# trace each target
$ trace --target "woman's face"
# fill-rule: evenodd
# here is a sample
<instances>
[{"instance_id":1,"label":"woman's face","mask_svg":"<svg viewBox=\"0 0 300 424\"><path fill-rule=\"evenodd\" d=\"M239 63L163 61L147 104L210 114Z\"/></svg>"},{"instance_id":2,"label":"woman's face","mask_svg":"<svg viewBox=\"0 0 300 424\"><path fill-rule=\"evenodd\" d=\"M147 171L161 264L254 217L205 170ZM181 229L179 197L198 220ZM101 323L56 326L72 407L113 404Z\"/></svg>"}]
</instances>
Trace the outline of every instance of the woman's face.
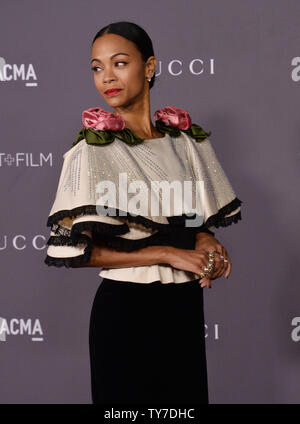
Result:
<instances>
[{"instance_id":1,"label":"woman's face","mask_svg":"<svg viewBox=\"0 0 300 424\"><path fill-rule=\"evenodd\" d=\"M149 84L147 77L151 72L155 70L156 60L154 56L148 58L147 63L143 62L141 54L134 43L121 36L114 34L106 34L96 39L92 47L91 56L91 64L94 74L94 82L97 90L110 107L125 107L135 103L137 100L142 99L145 94ZM120 89L122 90L110 96L104 92L110 89Z\"/></svg>"}]
</instances>

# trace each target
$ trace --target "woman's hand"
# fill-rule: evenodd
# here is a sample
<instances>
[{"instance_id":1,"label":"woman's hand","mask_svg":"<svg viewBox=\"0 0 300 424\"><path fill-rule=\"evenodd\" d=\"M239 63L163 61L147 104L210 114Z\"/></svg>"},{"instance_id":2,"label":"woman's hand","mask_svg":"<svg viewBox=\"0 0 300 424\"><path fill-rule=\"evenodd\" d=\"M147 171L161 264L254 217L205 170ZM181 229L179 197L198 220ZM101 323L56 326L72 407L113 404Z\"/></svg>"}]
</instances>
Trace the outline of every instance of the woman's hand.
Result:
<instances>
[{"instance_id":1,"label":"woman's hand","mask_svg":"<svg viewBox=\"0 0 300 424\"><path fill-rule=\"evenodd\" d=\"M206 276L202 278L199 282L202 287L207 286L211 289L211 281L222 276L225 271L225 278L228 278L231 272L232 264L227 251L219 242L215 237L210 234L203 232L201 232L196 234L195 250L202 252L206 252L207 254L210 252L217 251L220 253L214 255L215 261L213 270ZM229 262L225 262L223 259L227 260ZM207 260L206 266L208 264Z\"/></svg>"},{"instance_id":2,"label":"woman's hand","mask_svg":"<svg viewBox=\"0 0 300 424\"><path fill-rule=\"evenodd\" d=\"M204 249L192 250L186 249L176 248L172 246L166 246L167 252L165 263L167 263L173 267L181 270L188 271L198 274L200 274L204 267L207 266L209 258L208 253Z\"/></svg>"}]
</instances>

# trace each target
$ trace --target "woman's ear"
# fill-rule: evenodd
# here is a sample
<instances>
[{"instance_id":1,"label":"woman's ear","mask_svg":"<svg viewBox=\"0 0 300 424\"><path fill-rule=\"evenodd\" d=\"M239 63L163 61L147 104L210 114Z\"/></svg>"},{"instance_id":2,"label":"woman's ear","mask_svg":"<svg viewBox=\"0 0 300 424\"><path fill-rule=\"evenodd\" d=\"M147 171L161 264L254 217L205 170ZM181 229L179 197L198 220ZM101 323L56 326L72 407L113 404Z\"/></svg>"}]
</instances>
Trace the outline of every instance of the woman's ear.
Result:
<instances>
[{"instance_id":1,"label":"woman's ear","mask_svg":"<svg viewBox=\"0 0 300 424\"><path fill-rule=\"evenodd\" d=\"M145 77L147 78L151 78L151 74L153 74L154 75L156 67L157 62L157 58L156 60L155 56L150 56L147 60L145 68Z\"/></svg>"}]
</instances>

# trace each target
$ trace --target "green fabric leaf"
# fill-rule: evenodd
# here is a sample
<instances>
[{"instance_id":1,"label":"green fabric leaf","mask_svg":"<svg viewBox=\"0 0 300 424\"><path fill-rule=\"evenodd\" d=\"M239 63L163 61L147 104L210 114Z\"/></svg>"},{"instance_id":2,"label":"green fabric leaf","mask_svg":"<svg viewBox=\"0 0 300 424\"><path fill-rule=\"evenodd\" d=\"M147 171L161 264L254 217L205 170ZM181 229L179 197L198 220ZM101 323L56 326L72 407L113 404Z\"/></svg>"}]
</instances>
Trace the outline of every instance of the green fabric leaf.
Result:
<instances>
[{"instance_id":1,"label":"green fabric leaf","mask_svg":"<svg viewBox=\"0 0 300 424\"><path fill-rule=\"evenodd\" d=\"M114 141L115 136L129 145L134 145L142 143L144 140L133 133L130 129L126 128L122 130L118 131L106 130L96 130L91 128L87 129L83 127L79 132L76 138L72 144L72 147L76 145L80 140L85 139L88 144L93 145L104 145L109 144ZM193 138L198 142L202 141L211 135L211 132L205 132L202 127L196 124L191 124L190 128L186 130L181 130L176 127L165 125L161 120L157 120L155 124L157 130L163 134L168 134L172 137L176 138L180 136L181 131L186 133Z\"/></svg>"},{"instance_id":2,"label":"green fabric leaf","mask_svg":"<svg viewBox=\"0 0 300 424\"><path fill-rule=\"evenodd\" d=\"M198 142L205 140L205 139L211 135L211 132L205 132L202 127L196 124L191 124L190 128L186 130L182 130L192 137Z\"/></svg>"}]
</instances>

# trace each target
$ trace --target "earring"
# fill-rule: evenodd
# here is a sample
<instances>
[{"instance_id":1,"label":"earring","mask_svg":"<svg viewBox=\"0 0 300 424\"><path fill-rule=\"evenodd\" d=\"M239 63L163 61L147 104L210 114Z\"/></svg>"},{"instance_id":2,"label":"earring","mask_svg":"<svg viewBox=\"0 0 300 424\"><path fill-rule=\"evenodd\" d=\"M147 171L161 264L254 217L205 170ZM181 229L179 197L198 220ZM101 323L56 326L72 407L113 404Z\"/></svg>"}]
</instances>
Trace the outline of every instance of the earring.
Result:
<instances>
[{"instance_id":1,"label":"earring","mask_svg":"<svg viewBox=\"0 0 300 424\"><path fill-rule=\"evenodd\" d=\"M148 82L150 82L153 76L153 72L150 76L150 78L148 78Z\"/></svg>"}]
</instances>

